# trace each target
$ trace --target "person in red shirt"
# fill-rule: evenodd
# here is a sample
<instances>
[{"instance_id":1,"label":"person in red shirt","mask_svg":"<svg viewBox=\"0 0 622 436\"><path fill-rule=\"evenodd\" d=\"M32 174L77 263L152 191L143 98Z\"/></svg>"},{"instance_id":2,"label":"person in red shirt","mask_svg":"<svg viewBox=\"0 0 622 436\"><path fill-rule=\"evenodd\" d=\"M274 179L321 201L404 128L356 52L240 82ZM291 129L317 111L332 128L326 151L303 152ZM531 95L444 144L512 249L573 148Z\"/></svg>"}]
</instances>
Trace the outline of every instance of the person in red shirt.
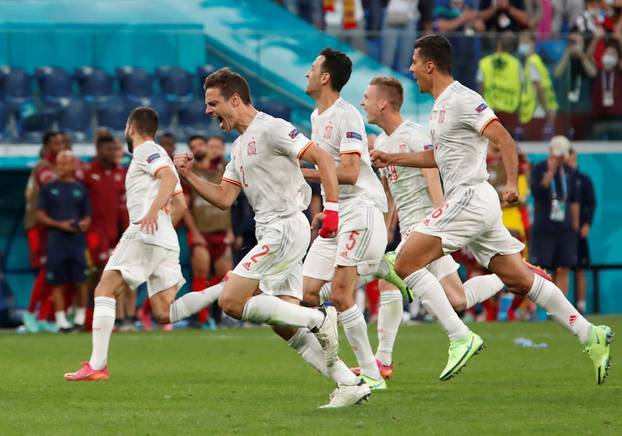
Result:
<instances>
[{"instance_id":1,"label":"person in red shirt","mask_svg":"<svg viewBox=\"0 0 622 436\"><path fill-rule=\"evenodd\" d=\"M93 272L90 283L96 284L120 236L119 229L119 223L128 222L127 211L122 204L125 200L125 178L126 170L118 162L118 149L122 147L111 135L99 135L96 139L96 155L90 163L84 170L83 182L88 190L92 209L92 221L86 236L87 246L93 268ZM134 303L132 299L125 303L123 313L118 314L121 319L134 316Z\"/></svg>"},{"instance_id":2,"label":"person in red shirt","mask_svg":"<svg viewBox=\"0 0 622 436\"><path fill-rule=\"evenodd\" d=\"M55 326L46 322L51 312L50 290L45 281L45 273L46 235L45 228L37 223L37 210L39 193L42 186L57 179L54 166L57 154L64 148L63 137L59 132L51 131L43 135L40 159L30 173L25 192L26 206L24 221L26 234L30 252L32 269L38 270L32 290L30 301L27 309L23 314L23 323L28 332L37 332L42 328L46 330ZM38 317L35 313L39 307Z\"/></svg>"}]
</instances>

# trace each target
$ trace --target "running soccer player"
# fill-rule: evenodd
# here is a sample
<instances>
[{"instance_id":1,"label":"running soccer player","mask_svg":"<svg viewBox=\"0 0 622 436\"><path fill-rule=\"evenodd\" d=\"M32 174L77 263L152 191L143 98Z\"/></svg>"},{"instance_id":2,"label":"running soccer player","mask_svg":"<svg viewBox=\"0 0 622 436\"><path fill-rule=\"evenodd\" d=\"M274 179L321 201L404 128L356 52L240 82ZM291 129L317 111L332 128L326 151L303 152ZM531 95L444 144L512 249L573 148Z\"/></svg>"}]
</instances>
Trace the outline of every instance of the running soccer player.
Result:
<instances>
[{"instance_id":1,"label":"running soccer player","mask_svg":"<svg viewBox=\"0 0 622 436\"><path fill-rule=\"evenodd\" d=\"M431 34L417 39L410 69L422 92L431 94L435 100L430 119L430 128L433 148L422 152L389 154L381 151L373 151L372 156L375 165L382 167L393 165L426 168L438 167L445 187L445 202L422 221L409 236L396 261L395 269L417 296L427 291L442 292L441 284L425 267L432 262L465 246L471 250L479 263L497 275L511 292L522 295L541 306L558 322L578 337L594 364L597 384L604 383L609 365L609 347L613 334L609 326L593 326L577 311L553 283L532 272L525 264L520 255L523 244L516 240L502 224L499 197L488 181L485 159L488 141L495 143L501 148L507 176L507 185L502 197L506 203L517 202L517 155L515 142L480 95L454 80L451 71L452 47L443 35ZM447 331L460 339L452 341L450 348L450 360L454 358L466 360L474 353L472 341L461 340L463 336L458 325L446 325Z\"/></svg>"},{"instance_id":2,"label":"running soccer player","mask_svg":"<svg viewBox=\"0 0 622 436\"><path fill-rule=\"evenodd\" d=\"M237 319L270 324L276 332L293 330L297 347L289 343L302 354L311 355L316 367L329 377L335 370L351 379L353 396L339 406L354 404L369 396L369 389L364 383L359 385L355 377L337 357L338 341L336 311L332 308L318 310L300 306L302 298L302 260L310 241L309 223L303 212L309 204L311 191L300 170L299 158L318 165L322 185L325 191L330 207L320 233L326 237L335 236L338 226L337 197L338 193L336 173L332 157L300 133L288 122L258 111L252 105L248 83L241 75L224 67L207 77L204 84L206 113L220 122L220 127L226 132L237 130L240 134L233 144L232 159L227 165L221 183L215 184L200 178L192 169L194 156L190 153L178 154L174 160L179 172L198 195L223 210L229 208L243 190L255 214L257 244L237 265L224 283L219 302L225 313Z\"/></svg>"},{"instance_id":3,"label":"running soccer player","mask_svg":"<svg viewBox=\"0 0 622 436\"><path fill-rule=\"evenodd\" d=\"M179 245L174 225L182 218L186 205L175 167L163 148L153 141L158 127L158 114L150 107L138 107L131 112L128 118L125 131L129 152L133 154L125 182L130 223L106 265L95 291L91 359L75 372L64 374L67 381L107 381L109 377L107 366L108 349L116 315L116 299L127 286L134 290L146 281L152 310L157 322L167 325L187 303L201 297L201 293L187 294L174 302L175 295L185 282L179 262Z\"/></svg>"}]
</instances>

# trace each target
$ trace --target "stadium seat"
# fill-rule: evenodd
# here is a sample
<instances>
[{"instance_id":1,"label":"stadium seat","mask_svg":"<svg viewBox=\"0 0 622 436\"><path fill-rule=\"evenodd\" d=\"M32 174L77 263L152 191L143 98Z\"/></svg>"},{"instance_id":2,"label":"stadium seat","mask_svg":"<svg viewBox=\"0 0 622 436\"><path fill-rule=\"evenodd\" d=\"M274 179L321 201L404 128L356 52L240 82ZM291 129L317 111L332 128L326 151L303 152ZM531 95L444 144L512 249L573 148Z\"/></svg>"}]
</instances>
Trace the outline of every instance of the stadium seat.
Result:
<instances>
[{"instance_id":1,"label":"stadium seat","mask_svg":"<svg viewBox=\"0 0 622 436\"><path fill-rule=\"evenodd\" d=\"M41 94L42 98L46 103L62 105L66 103L66 101L72 97L72 78L64 69L57 67L44 66L37 68L35 73Z\"/></svg>"},{"instance_id":2,"label":"stadium seat","mask_svg":"<svg viewBox=\"0 0 622 436\"><path fill-rule=\"evenodd\" d=\"M544 62L549 63L556 64L561 58L565 49L567 44L565 40L547 40L545 41L540 41L538 44L538 52L540 52L543 58Z\"/></svg>"},{"instance_id":3,"label":"stadium seat","mask_svg":"<svg viewBox=\"0 0 622 436\"><path fill-rule=\"evenodd\" d=\"M82 95L87 102L93 102L98 103L110 99L113 95L113 78L103 70L99 68L86 67L82 67L77 69L74 76L76 79Z\"/></svg>"},{"instance_id":4,"label":"stadium seat","mask_svg":"<svg viewBox=\"0 0 622 436\"><path fill-rule=\"evenodd\" d=\"M211 131L219 130L219 127L216 121L212 119L205 114L205 104L203 100L196 99L180 107L178 114L178 120L180 132L182 136L193 134L206 134Z\"/></svg>"},{"instance_id":5,"label":"stadium seat","mask_svg":"<svg viewBox=\"0 0 622 436\"><path fill-rule=\"evenodd\" d=\"M197 67L196 73L198 80L199 85L198 90L199 95L203 96L203 84L207 76L213 73L216 69L213 65L207 64L202 66Z\"/></svg>"},{"instance_id":6,"label":"stadium seat","mask_svg":"<svg viewBox=\"0 0 622 436\"><path fill-rule=\"evenodd\" d=\"M0 75L2 78L2 91L3 97L10 111L14 111L22 104L31 100L32 99L31 78L23 69L14 67L2 67L0 70Z\"/></svg>"},{"instance_id":7,"label":"stadium seat","mask_svg":"<svg viewBox=\"0 0 622 436\"><path fill-rule=\"evenodd\" d=\"M156 73L160 86L161 93L168 101L175 102L187 102L193 99L193 78L191 74L184 70L178 67L172 67L164 66L158 68Z\"/></svg>"},{"instance_id":8,"label":"stadium seat","mask_svg":"<svg viewBox=\"0 0 622 436\"><path fill-rule=\"evenodd\" d=\"M291 117L292 112L292 108L288 105L282 102L270 99L266 97L261 97L255 101L255 107L259 110L275 117L284 119L289 121Z\"/></svg>"},{"instance_id":9,"label":"stadium seat","mask_svg":"<svg viewBox=\"0 0 622 436\"><path fill-rule=\"evenodd\" d=\"M159 130L166 130L171 126L173 113L169 104L164 97L156 95L151 97L146 97L127 102L128 109L131 110L138 106L150 106L158 113L159 121Z\"/></svg>"},{"instance_id":10,"label":"stadium seat","mask_svg":"<svg viewBox=\"0 0 622 436\"><path fill-rule=\"evenodd\" d=\"M42 108L31 114L19 117L17 121L19 134L20 137L24 142L37 143L41 141L41 137L45 132L53 129L57 115L57 111L53 108L49 107L47 108Z\"/></svg>"},{"instance_id":11,"label":"stadium seat","mask_svg":"<svg viewBox=\"0 0 622 436\"><path fill-rule=\"evenodd\" d=\"M0 141L6 138L7 134L8 114L7 108L6 107L4 103L0 101Z\"/></svg>"},{"instance_id":12,"label":"stadium seat","mask_svg":"<svg viewBox=\"0 0 622 436\"><path fill-rule=\"evenodd\" d=\"M143 68L123 67L116 70L119 81L121 93L125 96L128 101L136 102L143 98L152 96L153 92L153 87L152 78Z\"/></svg>"},{"instance_id":13,"label":"stadium seat","mask_svg":"<svg viewBox=\"0 0 622 436\"><path fill-rule=\"evenodd\" d=\"M107 101L100 103L96 109L97 121L98 127L105 127L117 134L124 131L127 118L132 107L121 97L116 96Z\"/></svg>"},{"instance_id":14,"label":"stadium seat","mask_svg":"<svg viewBox=\"0 0 622 436\"><path fill-rule=\"evenodd\" d=\"M62 107L58 114L58 128L62 131L70 134L75 141L81 142L86 140L91 126L92 112L91 108L85 101L77 99L71 99L67 105Z\"/></svg>"}]
</instances>

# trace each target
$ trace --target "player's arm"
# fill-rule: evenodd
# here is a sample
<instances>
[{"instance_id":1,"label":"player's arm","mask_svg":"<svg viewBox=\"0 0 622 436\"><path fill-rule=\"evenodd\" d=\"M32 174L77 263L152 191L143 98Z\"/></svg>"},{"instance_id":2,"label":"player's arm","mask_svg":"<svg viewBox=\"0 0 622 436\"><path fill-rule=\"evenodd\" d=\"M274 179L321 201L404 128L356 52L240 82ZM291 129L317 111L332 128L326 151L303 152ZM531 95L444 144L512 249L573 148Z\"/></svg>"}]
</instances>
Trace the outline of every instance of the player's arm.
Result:
<instances>
[{"instance_id":1,"label":"player's arm","mask_svg":"<svg viewBox=\"0 0 622 436\"><path fill-rule=\"evenodd\" d=\"M312 142L304 149L304 150L300 158L317 166L318 170L311 170L316 172L318 176L318 180L323 186L327 202L338 202L338 175L335 166L333 157L327 152Z\"/></svg>"},{"instance_id":2,"label":"player's arm","mask_svg":"<svg viewBox=\"0 0 622 436\"><path fill-rule=\"evenodd\" d=\"M509 133L498 120L494 119L486 124L481 134L495 144L501 149L502 157L507 177L505 190L502 195L503 202L507 204L512 204L518 201L518 156L516 143Z\"/></svg>"},{"instance_id":3,"label":"player's arm","mask_svg":"<svg viewBox=\"0 0 622 436\"><path fill-rule=\"evenodd\" d=\"M384 214L384 218L385 224L387 231L389 231L393 220L393 216L396 209L396 205L391 193L387 177L381 176L381 182L387 199L388 211Z\"/></svg>"},{"instance_id":4,"label":"player's arm","mask_svg":"<svg viewBox=\"0 0 622 436\"><path fill-rule=\"evenodd\" d=\"M435 208L442 206L444 202L444 197L441 183L438 169L434 168L424 168L421 170L426 182L428 191L430 195L433 204Z\"/></svg>"},{"instance_id":5,"label":"player's arm","mask_svg":"<svg viewBox=\"0 0 622 436\"><path fill-rule=\"evenodd\" d=\"M371 155L373 165L379 168L383 168L389 165L423 168L437 168L433 150L428 150L412 153L388 153L376 150L372 150Z\"/></svg>"},{"instance_id":6,"label":"player's arm","mask_svg":"<svg viewBox=\"0 0 622 436\"><path fill-rule=\"evenodd\" d=\"M341 163L335 168L338 182L340 184L354 185L358 179L360 167L360 156L356 153L343 153L341 156ZM307 181L316 183L321 182L321 177L319 171L315 169L303 168L302 171L304 176ZM333 161L335 160L329 155Z\"/></svg>"},{"instance_id":7,"label":"player's arm","mask_svg":"<svg viewBox=\"0 0 622 436\"><path fill-rule=\"evenodd\" d=\"M184 217L188 210L187 203L183 191L180 191L173 194L170 203L170 214L172 222L174 226Z\"/></svg>"},{"instance_id":8,"label":"player's arm","mask_svg":"<svg viewBox=\"0 0 622 436\"><path fill-rule=\"evenodd\" d=\"M158 212L168 206L170 200L173 194L178 181L177 177L172 169L166 165L165 165L155 170L154 177L160 181L159 188L157 193L149 209L142 219L134 224L140 224L140 230L143 230L150 234L154 233L158 229L157 220Z\"/></svg>"}]
</instances>

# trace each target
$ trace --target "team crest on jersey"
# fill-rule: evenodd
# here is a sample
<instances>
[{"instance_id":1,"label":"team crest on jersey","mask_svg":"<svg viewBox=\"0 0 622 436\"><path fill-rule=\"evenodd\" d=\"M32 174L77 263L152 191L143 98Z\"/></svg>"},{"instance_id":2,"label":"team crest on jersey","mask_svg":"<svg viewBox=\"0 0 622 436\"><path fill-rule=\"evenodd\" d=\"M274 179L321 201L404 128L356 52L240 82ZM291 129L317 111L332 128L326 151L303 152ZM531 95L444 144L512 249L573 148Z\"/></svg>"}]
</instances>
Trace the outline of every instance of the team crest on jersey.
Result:
<instances>
[{"instance_id":1,"label":"team crest on jersey","mask_svg":"<svg viewBox=\"0 0 622 436\"><path fill-rule=\"evenodd\" d=\"M253 136L247 145L247 154L248 156L252 156L257 154L256 145L256 141L254 137Z\"/></svg>"},{"instance_id":2,"label":"team crest on jersey","mask_svg":"<svg viewBox=\"0 0 622 436\"><path fill-rule=\"evenodd\" d=\"M323 139L331 139L333 131L333 127L332 122L330 122L325 126L324 130Z\"/></svg>"},{"instance_id":3,"label":"team crest on jersey","mask_svg":"<svg viewBox=\"0 0 622 436\"><path fill-rule=\"evenodd\" d=\"M444 108L440 110L438 120L439 123L442 124L444 123L445 119L446 110Z\"/></svg>"},{"instance_id":4,"label":"team crest on jersey","mask_svg":"<svg viewBox=\"0 0 622 436\"><path fill-rule=\"evenodd\" d=\"M483 112L487 107L488 107L486 103L481 103L477 108L476 106L475 111L479 113Z\"/></svg>"},{"instance_id":5,"label":"team crest on jersey","mask_svg":"<svg viewBox=\"0 0 622 436\"><path fill-rule=\"evenodd\" d=\"M402 143L400 144L399 145L399 151L402 152L400 153L407 152L408 148L407 144L403 143Z\"/></svg>"}]
</instances>

